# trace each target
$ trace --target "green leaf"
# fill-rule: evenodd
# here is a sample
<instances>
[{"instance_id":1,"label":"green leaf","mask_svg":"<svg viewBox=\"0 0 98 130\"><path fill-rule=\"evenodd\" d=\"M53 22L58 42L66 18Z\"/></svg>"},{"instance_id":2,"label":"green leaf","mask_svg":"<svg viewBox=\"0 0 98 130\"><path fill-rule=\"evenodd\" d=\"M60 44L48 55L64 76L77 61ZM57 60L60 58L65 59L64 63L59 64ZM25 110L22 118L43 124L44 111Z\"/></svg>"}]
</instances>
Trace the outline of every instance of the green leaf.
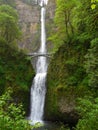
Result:
<instances>
[{"instance_id":1,"label":"green leaf","mask_svg":"<svg viewBox=\"0 0 98 130\"><path fill-rule=\"evenodd\" d=\"M96 5L97 4L92 4L91 7L93 9L95 9Z\"/></svg>"}]
</instances>

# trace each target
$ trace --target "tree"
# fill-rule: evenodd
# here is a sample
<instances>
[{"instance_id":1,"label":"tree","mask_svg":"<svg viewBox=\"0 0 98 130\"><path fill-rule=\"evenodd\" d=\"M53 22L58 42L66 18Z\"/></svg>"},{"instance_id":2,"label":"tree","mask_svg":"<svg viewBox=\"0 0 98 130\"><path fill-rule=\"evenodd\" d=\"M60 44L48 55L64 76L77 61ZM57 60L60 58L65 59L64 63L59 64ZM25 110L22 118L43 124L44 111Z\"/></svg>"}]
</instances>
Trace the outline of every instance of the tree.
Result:
<instances>
[{"instance_id":1,"label":"tree","mask_svg":"<svg viewBox=\"0 0 98 130\"><path fill-rule=\"evenodd\" d=\"M78 105L77 109L79 113L82 118L79 120L77 126L76 124L76 129L74 130L97 130L98 128L98 117L97 119L98 111L98 98L93 99L92 97L87 97L84 99L79 99L79 107Z\"/></svg>"},{"instance_id":2,"label":"tree","mask_svg":"<svg viewBox=\"0 0 98 130\"><path fill-rule=\"evenodd\" d=\"M84 32L89 35L90 39L94 38L98 36L98 30L97 32L98 28L98 19L97 21L98 15L98 7L95 8L97 9L93 10L91 9L91 5L89 1L91 0L84 1L86 0L80 0L80 4L81 2L80 6L77 11L78 18L78 22L77 27L78 25L78 31L82 31L78 33L84 33Z\"/></svg>"},{"instance_id":3,"label":"tree","mask_svg":"<svg viewBox=\"0 0 98 130\"><path fill-rule=\"evenodd\" d=\"M55 44L56 48L60 48L58 47L65 43L65 40L66 42L69 38L70 40L72 36L73 36L76 29L74 28L76 28L74 22L75 24L74 20L76 12L76 9L77 5L78 5L76 0L69 0L71 1L65 0L57 0L56 3L56 11L54 21L56 27L55 31L56 29L56 33L52 35L49 39L50 40Z\"/></svg>"},{"instance_id":4,"label":"tree","mask_svg":"<svg viewBox=\"0 0 98 130\"><path fill-rule=\"evenodd\" d=\"M72 20L71 22L72 18L71 17L73 12L72 12L74 7L76 6L75 1L74 0L68 1L64 0L60 1L62 0L57 0L57 7L56 11L55 22L57 25L58 26L60 27L58 28L64 30L65 28L65 32L68 38L71 32L73 34L74 33L74 29L72 24Z\"/></svg>"},{"instance_id":5,"label":"tree","mask_svg":"<svg viewBox=\"0 0 98 130\"><path fill-rule=\"evenodd\" d=\"M5 40L9 43L10 43L19 38L20 34L21 34L20 31L18 24L18 16L16 10L15 10L11 7L8 5L4 5L0 6L0 36L4 38L5 38Z\"/></svg>"},{"instance_id":6,"label":"tree","mask_svg":"<svg viewBox=\"0 0 98 130\"><path fill-rule=\"evenodd\" d=\"M18 15L16 10L12 7L8 5L4 5L4 4L0 6L0 13L6 13L10 16L14 17L17 23L18 19Z\"/></svg>"}]
</instances>

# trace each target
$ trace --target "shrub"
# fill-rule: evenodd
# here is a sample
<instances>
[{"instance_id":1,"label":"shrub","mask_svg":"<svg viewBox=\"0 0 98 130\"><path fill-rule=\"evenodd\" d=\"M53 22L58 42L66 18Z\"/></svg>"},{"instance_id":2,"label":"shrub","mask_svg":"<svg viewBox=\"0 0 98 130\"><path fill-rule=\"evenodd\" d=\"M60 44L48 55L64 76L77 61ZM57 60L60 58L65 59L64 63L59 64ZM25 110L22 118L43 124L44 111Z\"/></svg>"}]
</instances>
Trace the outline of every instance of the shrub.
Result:
<instances>
[{"instance_id":1,"label":"shrub","mask_svg":"<svg viewBox=\"0 0 98 130\"><path fill-rule=\"evenodd\" d=\"M31 130L31 127L29 123L24 117L25 112L24 112L22 104L18 104L18 105L14 103L13 102L13 101L10 95L12 94L12 91L10 90L8 90L4 95L0 96L0 130Z\"/></svg>"},{"instance_id":2,"label":"shrub","mask_svg":"<svg viewBox=\"0 0 98 130\"><path fill-rule=\"evenodd\" d=\"M78 123L76 127L76 130L98 130L98 98L95 98L95 99L91 97L89 98L83 99L79 99L79 107L77 109L79 113L82 118L78 121Z\"/></svg>"}]
</instances>

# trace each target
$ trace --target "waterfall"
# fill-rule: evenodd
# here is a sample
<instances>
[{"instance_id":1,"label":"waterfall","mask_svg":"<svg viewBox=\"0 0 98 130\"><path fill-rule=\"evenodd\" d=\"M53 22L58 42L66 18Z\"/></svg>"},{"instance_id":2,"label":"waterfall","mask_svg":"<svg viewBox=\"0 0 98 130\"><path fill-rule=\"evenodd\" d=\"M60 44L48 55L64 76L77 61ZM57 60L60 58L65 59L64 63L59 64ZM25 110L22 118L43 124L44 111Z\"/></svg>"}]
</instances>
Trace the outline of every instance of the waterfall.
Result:
<instances>
[{"instance_id":1,"label":"waterfall","mask_svg":"<svg viewBox=\"0 0 98 130\"><path fill-rule=\"evenodd\" d=\"M45 81L46 83L47 69L47 58L43 56L39 56L36 63L36 74L34 78L33 83L31 87L31 105L30 110L31 108L30 119L32 124L34 124L38 122L42 122L43 120L44 108L45 98L46 90L46 86ZM46 1L44 0L40 0L39 6L40 4L41 8L41 45L39 50L39 54L40 53L42 54L47 52L46 47L46 39L45 24L45 14L46 10L44 5L48 4L47 3L47 0Z\"/></svg>"}]
</instances>

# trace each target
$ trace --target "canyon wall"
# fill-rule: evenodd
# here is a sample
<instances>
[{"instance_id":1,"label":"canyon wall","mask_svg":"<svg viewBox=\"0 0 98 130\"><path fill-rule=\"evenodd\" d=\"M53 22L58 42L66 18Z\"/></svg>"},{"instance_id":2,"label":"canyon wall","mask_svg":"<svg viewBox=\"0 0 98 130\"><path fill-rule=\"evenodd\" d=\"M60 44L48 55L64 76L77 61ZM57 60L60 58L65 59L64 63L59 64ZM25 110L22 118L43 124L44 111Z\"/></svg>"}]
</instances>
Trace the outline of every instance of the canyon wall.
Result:
<instances>
[{"instance_id":1,"label":"canyon wall","mask_svg":"<svg viewBox=\"0 0 98 130\"><path fill-rule=\"evenodd\" d=\"M15 0L16 4L16 8L18 12L19 16L19 24L22 31L22 35L21 40L17 43L19 43L19 48L26 50L29 52L32 52L37 51L40 45L40 9L41 7L36 4L28 4L25 2L21 0ZM55 2L54 0L50 0L48 3L47 8L46 20L46 24L47 38L50 34L52 29L52 25L55 11ZM50 44L49 45L50 47Z\"/></svg>"}]
</instances>

